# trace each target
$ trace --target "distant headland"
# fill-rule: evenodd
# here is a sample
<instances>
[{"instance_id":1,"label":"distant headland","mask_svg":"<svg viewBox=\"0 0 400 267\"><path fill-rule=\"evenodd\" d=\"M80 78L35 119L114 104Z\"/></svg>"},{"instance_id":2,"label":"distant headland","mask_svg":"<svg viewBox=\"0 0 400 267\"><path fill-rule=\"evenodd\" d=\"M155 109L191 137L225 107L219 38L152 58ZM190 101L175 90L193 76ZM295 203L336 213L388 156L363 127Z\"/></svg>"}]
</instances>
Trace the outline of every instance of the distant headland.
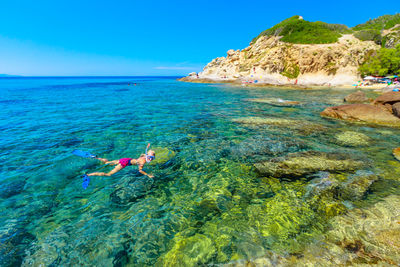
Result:
<instances>
[{"instance_id":1,"label":"distant headland","mask_svg":"<svg viewBox=\"0 0 400 267\"><path fill-rule=\"evenodd\" d=\"M400 14L382 16L351 28L340 24L330 24L322 22L310 22L305 20L300 16L293 16L264 31L252 40L249 46L241 50L229 50L226 57L219 57L214 59L204 67L203 71L198 73L193 72L179 80L193 82L234 82L244 84L260 84L302 86L334 86L351 85L357 82L363 75L380 75L397 74L400 70L400 62L385 62L379 59L391 53L395 56L388 56L395 61L400 52Z\"/></svg>"}]
</instances>

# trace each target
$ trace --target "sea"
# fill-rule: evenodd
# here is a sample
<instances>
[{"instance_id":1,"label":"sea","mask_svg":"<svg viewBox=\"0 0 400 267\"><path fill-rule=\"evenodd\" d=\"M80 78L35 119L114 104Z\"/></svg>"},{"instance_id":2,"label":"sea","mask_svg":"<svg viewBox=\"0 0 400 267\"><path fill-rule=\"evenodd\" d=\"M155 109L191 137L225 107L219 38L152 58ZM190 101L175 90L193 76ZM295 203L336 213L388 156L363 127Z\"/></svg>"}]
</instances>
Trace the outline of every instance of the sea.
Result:
<instances>
[{"instance_id":1,"label":"sea","mask_svg":"<svg viewBox=\"0 0 400 267\"><path fill-rule=\"evenodd\" d=\"M302 89L268 88L223 84L204 84L180 82L174 77L7 77L0 80L0 266L211 266L259 258L269 253L286 256L301 255L308 245L324 240L324 233L332 227L330 220L356 208L366 208L388 196L400 193L398 174L400 163L392 156L392 149L400 145L400 130L395 128L345 122L321 117L319 113L327 107L342 104L344 97L355 90L335 89ZM154 179L141 175L136 166L129 166L109 177L92 176L86 189L82 188L83 174L96 171L110 171L113 167L102 164L96 159L78 157L71 152L77 149L111 160L128 157L136 158L145 152L147 144L156 152L156 159L143 167L146 172L154 175ZM357 161L363 166L355 168L311 169L299 174L296 169L304 166L291 167L281 164L279 168L295 168L281 172L260 173L256 165L265 162L271 164L298 157L327 161L331 154L335 159ZM337 181L345 182L361 172L377 176L357 195L338 196L330 186ZM293 105L278 105L284 100L299 101ZM367 96L376 97L375 91L367 90Z\"/></svg>"}]
</instances>

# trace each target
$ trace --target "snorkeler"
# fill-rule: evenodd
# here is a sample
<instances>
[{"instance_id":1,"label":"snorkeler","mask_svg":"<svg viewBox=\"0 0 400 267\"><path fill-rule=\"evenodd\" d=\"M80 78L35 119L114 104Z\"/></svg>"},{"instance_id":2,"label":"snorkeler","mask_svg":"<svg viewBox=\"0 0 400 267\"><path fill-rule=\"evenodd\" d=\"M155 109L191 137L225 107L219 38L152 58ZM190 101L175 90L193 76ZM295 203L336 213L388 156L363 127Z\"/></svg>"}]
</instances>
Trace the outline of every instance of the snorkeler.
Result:
<instances>
[{"instance_id":1,"label":"snorkeler","mask_svg":"<svg viewBox=\"0 0 400 267\"><path fill-rule=\"evenodd\" d=\"M138 165L138 169L140 173L149 177L149 178L153 178L154 176L143 171L143 167L145 163L149 163L153 160L155 159L155 152L152 150L147 151L147 147L146 150L146 154L141 154L139 158L136 159L132 158L122 158L118 160L114 160L110 161L104 158L100 158L96 156L92 157L99 160L105 164L118 165L108 173L102 172L94 172L86 175L89 176L110 176L116 173L126 167L132 165Z\"/></svg>"}]
</instances>

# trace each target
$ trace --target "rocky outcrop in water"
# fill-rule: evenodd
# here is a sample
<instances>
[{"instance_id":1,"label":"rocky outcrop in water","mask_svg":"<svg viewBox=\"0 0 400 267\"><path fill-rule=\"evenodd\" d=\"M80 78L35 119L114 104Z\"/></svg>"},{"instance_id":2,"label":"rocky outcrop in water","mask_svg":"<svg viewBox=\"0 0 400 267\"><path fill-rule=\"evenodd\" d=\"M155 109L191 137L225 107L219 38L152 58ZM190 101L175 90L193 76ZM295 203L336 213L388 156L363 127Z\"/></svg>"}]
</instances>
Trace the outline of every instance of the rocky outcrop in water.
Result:
<instances>
[{"instance_id":1,"label":"rocky outcrop in water","mask_svg":"<svg viewBox=\"0 0 400 267\"><path fill-rule=\"evenodd\" d=\"M368 98L366 97L365 93L361 91L357 91L357 92L349 94L349 95L344 98L344 102L351 103L361 103L368 102Z\"/></svg>"},{"instance_id":2,"label":"rocky outcrop in water","mask_svg":"<svg viewBox=\"0 0 400 267\"><path fill-rule=\"evenodd\" d=\"M360 122L390 126L394 126L396 127L400 126L399 109L400 97L400 93L391 91L384 94L378 97L373 101L372 105L368 104L353 104L330 107L321 112L321 116L330 117L355 122Z\"/></svg>"},{"instance_id":3,"label":"rocky outcrop in water","mask_svg":"<svg viewBox=\"0 0 400 267\"><path fill-rule=\"evenodd\" d=\"M362 122L367 123L384 125L391 126L400 126L400 119L389 112L379 107L367 104L349 104L351 105L346 105L331 107L326 108L325 110L321 112L321 116L329 117L339 119L345 120L353 122Z\"/></svg>"},{"instance_id":4,"label":"rocky outcrop in water","mask_svg":"<svg viewBox=\"0 0 400 267\"><path fill-rule=\"evenodd\" d=\"M305 152L289 154L287 158L278 158L268 161L254 164L256 169L261 175L277 177L299 177L320 171L353 171L358 169L365 165L362 161L357 161L343 155L323 153L324 152L308 151L310 152Z\"/></svg>"}]
</instances>

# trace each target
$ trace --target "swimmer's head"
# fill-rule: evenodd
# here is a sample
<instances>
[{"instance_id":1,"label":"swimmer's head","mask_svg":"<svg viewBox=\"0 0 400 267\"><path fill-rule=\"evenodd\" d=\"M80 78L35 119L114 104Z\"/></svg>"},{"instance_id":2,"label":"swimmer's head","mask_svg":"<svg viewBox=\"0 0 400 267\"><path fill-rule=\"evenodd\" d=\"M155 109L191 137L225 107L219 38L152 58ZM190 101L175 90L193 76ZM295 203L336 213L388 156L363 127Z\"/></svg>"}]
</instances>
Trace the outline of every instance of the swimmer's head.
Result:
<instances>
[{"instance_id":1,"label":"swimmer's head","mask_svg":"<svg viewBox=\"0 0 400 267\"><path fill-rule=\"evenodd\" d=\"M146 161L150 162L148 161L151 161L155 159L155 151L151 150L150 150L147 152Z\"/></svg>"}]
</instances>

